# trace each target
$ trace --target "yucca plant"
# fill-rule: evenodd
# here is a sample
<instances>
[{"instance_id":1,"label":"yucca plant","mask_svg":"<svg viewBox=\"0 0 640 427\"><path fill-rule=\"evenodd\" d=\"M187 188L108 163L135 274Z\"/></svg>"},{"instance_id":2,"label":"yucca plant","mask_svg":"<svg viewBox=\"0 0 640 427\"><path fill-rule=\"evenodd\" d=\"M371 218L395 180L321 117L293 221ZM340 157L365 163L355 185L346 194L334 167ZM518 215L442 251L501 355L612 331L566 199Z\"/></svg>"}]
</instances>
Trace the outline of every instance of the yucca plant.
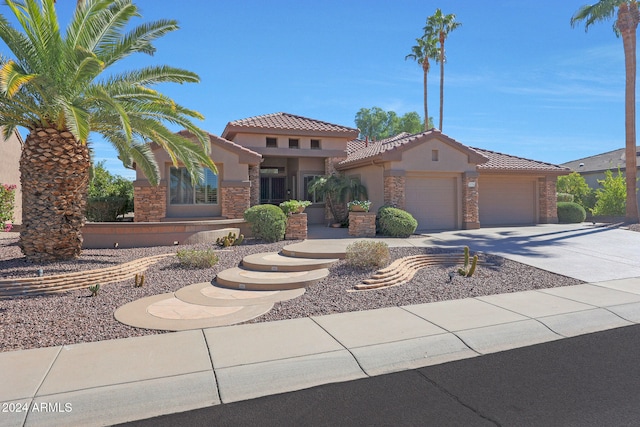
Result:
<instances>
[{"instance_id":1,"label":"yucca plant","mask_svg":"<svg viewBox=\"0 0 640 427\"><path fill-rule=\"evenodd\" d=\"M196 74L182 69L166 66L152 66L128 72L107 73L112 65L134 53L154 54L155 49L152 43L162 36L179 28L174 20L161 20L141 25L125 32L132 18L139 16L137 7L129 0L87 0L79 3L65 31L60 28L53 0L6 0L6 5L19 24L15 29L4 16L0 15L0 37L8 47L11 57L0 57L0 123L6 138L17 127L25 127L29 132L23 147L20 162L23 203L22 228L19 245L29 261L45 261L74 258L80 255L90 169L89 136L92 132L100 134L114 146L124 164L128 166L134 163L154 185L159 182L159 170L149 146L150 139L168 152L174 164L180 161L187 167L195 181L201 174L201 165L215 171L215 166L207 154L209 140L206 134L193 123L192 119L203 119L198 112L183 107L153 88L155 84L169 82L180 83L200 81ZM169 130L167 124L182 126L198 138L196 143Z\"/></svg>"}]
</instances>

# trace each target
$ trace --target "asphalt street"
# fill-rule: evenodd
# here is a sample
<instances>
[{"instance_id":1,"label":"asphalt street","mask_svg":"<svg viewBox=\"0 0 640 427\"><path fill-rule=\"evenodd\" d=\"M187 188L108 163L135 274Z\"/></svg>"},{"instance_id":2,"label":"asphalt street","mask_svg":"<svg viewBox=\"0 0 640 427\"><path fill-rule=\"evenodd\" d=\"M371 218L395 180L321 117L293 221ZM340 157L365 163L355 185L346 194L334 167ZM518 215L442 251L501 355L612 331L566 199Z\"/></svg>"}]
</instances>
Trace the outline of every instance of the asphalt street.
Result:
<instances>
[{"instance_id":1,"label":"asphalt street","mask_svg":"<svg viewBox=\"0 0 640 427\"><path fill-rule=\"evenodd\" d=\"M630 326L472 358L449 363L342 383L324 385L309 389L216 406L128 423L127 426L422 426L640 426L640 325Z\"/></svg>"}]
</instances>

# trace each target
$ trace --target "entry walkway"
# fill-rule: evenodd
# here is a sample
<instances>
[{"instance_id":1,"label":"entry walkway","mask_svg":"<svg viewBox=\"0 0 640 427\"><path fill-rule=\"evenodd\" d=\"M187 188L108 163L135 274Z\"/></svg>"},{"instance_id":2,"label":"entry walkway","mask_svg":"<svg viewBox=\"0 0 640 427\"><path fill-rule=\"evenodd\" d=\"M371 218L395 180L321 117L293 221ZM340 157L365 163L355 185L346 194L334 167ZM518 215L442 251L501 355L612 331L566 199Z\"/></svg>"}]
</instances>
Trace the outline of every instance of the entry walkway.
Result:
<instances>
[{"instance_id":1,"label":"entry walkway","mask_svg":"<svg viewBox=\"0 0 640 427\"><path fill-rule=\"evenodd\" d=\"M508 248L511 256L520 256L532 262L547 261L554 256L566 256L559 248L567 249L567 259L579 264L566 269L598 270L594 265L602 259L614 265L601 273L610 277L587 284L465 299L263 323L194 330L109 341L0 353L0 401L7 412L0 412L0 426L43 425L106 425L268 395L452 361L623 326L640 323L640 266L630 257L615 257L621 251L640 252L640 233L589 227L551 225L519 229L500 229L432 235L407 239L405 244L454 246L471 242L472 249ZM496 234L506 241L502 248L481 233ZM580 248L580 239L587 239L593 247ZM567 261L548 265L569 265ZM620 240L618 245L608 239Z\"/></svg>"}]
</instances>

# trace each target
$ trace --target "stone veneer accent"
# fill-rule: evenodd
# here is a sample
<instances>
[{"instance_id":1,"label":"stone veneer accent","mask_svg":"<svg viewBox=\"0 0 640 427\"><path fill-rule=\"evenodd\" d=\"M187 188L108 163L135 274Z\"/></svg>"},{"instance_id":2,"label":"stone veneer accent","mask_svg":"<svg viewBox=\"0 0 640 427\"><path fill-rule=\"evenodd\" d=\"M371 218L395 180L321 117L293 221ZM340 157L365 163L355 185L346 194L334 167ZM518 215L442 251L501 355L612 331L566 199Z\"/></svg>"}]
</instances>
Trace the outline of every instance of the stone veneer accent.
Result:
<instances>
[{"instance_id":1,"label":"stone veneer accent","mask_svg":"<svg viewBox=\"0 0 640 427\"><path fill-rule=\"evenodd\" d=\"M285 240L292 240L307 239L307 215L308 214L303 213L288 215L285 236Z\"/></svg>"},{"instance_id":2,"label":"stone veneer accent","mask_svg":"<svg viewBox=\"0 0 640 427\"><path fill-rule=\"evenodd\" d=\"M406 180L405 176L384 176L384 202L385 204L394 206L400 209L405 209L406 205L405 198L405 184Z\"/></svg>"},{"instance_id":3,"label":"stone veneer accent","mask_svg":"<svg viewBox=\"0 0 640 427\"><path fill-rule=\"evenodd\" d=\"M221 215L229 219L242 219L244 213L250 206L250 182L242 183L223 183L220 189L221 205Z\"/></svg>"},{"instance_id":4,"label":"stone veneer accent","mask_svg":"<svg viewBox=\"0 0 640 427\"><path fill-rule=\"evenodd\" d=\"M162 180L158 186L154 186L146 181L134 181L134 222L158 222L166 217L167 199L167 186L166 181Z\"/></svg>"},{"instance_id":5,"label":"stone veneer accent","mask_svg":"<svg viewBox=\"0 0 640 427\"><path fill-rule=\"evenodd\" d=\"M349 235L356 237L375 237L376 233L376 226L375 222L376 216L376 212L349 212Z\"/></svg>"},{"instance_id":6,"label":"stone veneer accent","mask_svg":"<svg viewBox=\"0 0 640 427\"><path fill-rule=\"evenodd\" d=\"M539 207L539 223L558 223L557 210L557 204L556 185L557 177L553 176L548 176L538 179Z\"/></svg>"},{"instance_id":7,"label":"stone veneer accent","mask_svg":"<svg viewBox=\"0 0 640 427\"><path fill-rule=\"evenodd\" d=\"M468 172L463 174L463 178L462 182L463 188L463 229L480 229L478 202L479 204L478 173L474 172ZM471 186L468 184L472 183Z\"/></svg>"},{"instance_id":8,"label":"stone veneer accent","mask_svg":"<svg viewBox=\"0 0 640 427\"><path fill-rule=\"evenodd\" d=\"M250 188L250 206L260 205L260 170L259 165L249 165L248 172L249 176Z\"/></svg>"}]
</instances>

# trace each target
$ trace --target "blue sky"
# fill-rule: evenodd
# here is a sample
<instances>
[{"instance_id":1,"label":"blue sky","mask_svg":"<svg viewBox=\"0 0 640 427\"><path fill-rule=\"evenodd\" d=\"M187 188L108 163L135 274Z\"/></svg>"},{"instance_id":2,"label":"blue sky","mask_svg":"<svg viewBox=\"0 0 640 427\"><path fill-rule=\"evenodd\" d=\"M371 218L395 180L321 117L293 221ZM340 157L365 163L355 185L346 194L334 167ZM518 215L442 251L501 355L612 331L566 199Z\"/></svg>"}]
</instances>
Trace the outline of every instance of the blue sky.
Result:
<instances>
[{"instance_id":1,"label":"blue sky","mask_svg":"<svg viewBox=\"0 0 640 427\"><path fill-rule=\"evenodd\" d=\"M353 127L355 114L360 108L376 106L402 114L413 110L422 114L422 69L414 62L403 59L421 32L427 18L439 7L446 13L454 13L462 26L450 35L446 43L444 133L464 144L554 163L558 163L624 147L624 59L622 43L612 32L613 21L594 25L586 34L583 26L572 29L569 20L578 7L596 0L455 0L441 1L385 0L186 0L178 2L166 0L138 0L143 17L137 23L164 18L178 19L181 29L159 40L155 57L141 55L127 59L121 67L134 68L152 64L167 64L185 68L200 74L201 84L162 86L161 90L183 105L198 110L206 117L200 126L213 134L221 134L228 121L282 111ZM109 145L97 137L93 137L96 160L106 159L110 171L131 178L134 172L123 169ZM429 75L429 113L438 123L439 73L435 63ZM62 22L75 5L75 0L58 0ZM0 9L4 15L8 10L4 5Z\"/></svg>"}]
</instances>

